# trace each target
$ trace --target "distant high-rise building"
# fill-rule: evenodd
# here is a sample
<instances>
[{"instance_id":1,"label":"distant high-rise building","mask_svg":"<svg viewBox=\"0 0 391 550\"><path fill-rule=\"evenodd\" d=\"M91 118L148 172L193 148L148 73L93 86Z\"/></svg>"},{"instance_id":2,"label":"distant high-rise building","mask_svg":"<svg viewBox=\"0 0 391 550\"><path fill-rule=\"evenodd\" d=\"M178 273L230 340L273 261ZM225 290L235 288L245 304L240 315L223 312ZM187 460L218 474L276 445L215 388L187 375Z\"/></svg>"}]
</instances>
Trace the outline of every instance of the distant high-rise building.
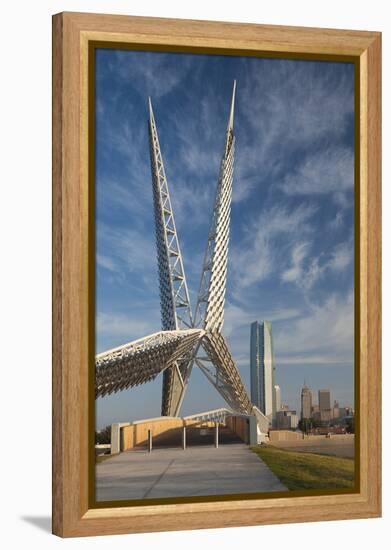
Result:
<instances>
[{"instance_id":1,"label":"distant high-rise building","mask_svg":"<svg viewBox=\"0 0 391 550\"><path fill-rule=\"evenodd\" d=\"M260 409L262 413L266 415L271 423L275 416L276 406L275 402L274 379L274 362L273 349L272 330L271 323L266 321L260 323L256 321L251 324L250 358L251 380L251 397L252 403Z\"/></svg>"},{"instance_id":2,"label":"distant high-rise building","mask_svg":"<svg viewBox=\"0 0 391 550\"><path fill-rule=\"evenodd\" d=\"M320 389L318 392L318 397L320 417L321 422L329 422L331 419L331 407L330 390L326 389Z\"/></svg>"},{"instance_id":3,"label":"distant high-rise building","mask_svg":"<svg viewBox=\"0 0 391 550\"><path fill-rule=\"evenodd\" d=\"M311 416L314 420L319 421L320 421L320 417L319 406L320 405L314 404L312 406L311 412Z\"/></svg>"},{"instance_id":4,"label":"distant high-rise building","mask_svg":"<svg viewBox=\"0 0 391 550\"><path fill-rule=\"evenodd\" d=\"M274 396L275 408L276 412L280 411L281 409L281 390L279 385L274 385Z\"/></svg>"},{"instance_id":5,"label":"distant high-rise building","mask_svg":"<svg viewBox=\"0 0 391 550\"><path fill-rule=\"evenodd\" d=\"M311 418L312 414L312 393L309 387L304 383L304 385L301 391L301 419L307 419Z\"/></svg>"},{"instance_id":6,"label":"distant high-rise building","mask_svg":"<svg viewBox=\"0 0 391 550\"><path fill-rule=\"evenodd\" d=\"M298 425L298 418L295 410L281 410L276 412L276 420L275 424L278 429L296 429Z\"/></svg>"}]
</instances>

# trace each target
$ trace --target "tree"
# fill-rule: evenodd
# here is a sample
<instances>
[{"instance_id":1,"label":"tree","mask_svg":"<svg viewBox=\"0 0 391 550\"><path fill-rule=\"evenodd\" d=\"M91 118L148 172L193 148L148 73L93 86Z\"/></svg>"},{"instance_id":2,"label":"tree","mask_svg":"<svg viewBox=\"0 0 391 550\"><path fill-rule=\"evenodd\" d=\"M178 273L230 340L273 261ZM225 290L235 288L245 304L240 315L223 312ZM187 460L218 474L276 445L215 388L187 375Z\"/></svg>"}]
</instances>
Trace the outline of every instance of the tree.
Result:
<instances>
[{"instance_id":1,"label":"tree","mask_svg":"<svg viewBox=\"0 0 391 550\"><path fill-rule=\"evenodd\" d=\"M354 434L355 432L355 421L354 417L349 417L347 418L346 419L346 429L347 433L351 433Z\"/></svg>"},{"instance_id":2,"label":"tree","mask_svg":"<svg viewBox=\"0 0 391 550\"><path fill-rule=\"evenodd\" d=\"M318 428L321 424L321 422L317 419L312 417L310 418L305 418L300 420L298 426L300 430L304 433L308 434L313 428Z\"/></svg>"},{"instance_id":3,"label":"tree","mask_svg":"<svg viewBox=\"0 0 391 550\"><path fill-rule=\"evenodd\" d=\"M307 434L308 432L311 428L311 419L307 418L304 418L299 421L298 426L299 428L302 432Z\"/></svg>"},{"instance_id":4,"label":"tree","mask_svg":"<svg viewBox=\"0 0 391 550\"><path fill-rule=\"evenodd\" d=\"M103 430L97 431L95 433L95 444L110 444L111 442L111 426L109 425L102 429Z\"/></svg>"}]
</instances>

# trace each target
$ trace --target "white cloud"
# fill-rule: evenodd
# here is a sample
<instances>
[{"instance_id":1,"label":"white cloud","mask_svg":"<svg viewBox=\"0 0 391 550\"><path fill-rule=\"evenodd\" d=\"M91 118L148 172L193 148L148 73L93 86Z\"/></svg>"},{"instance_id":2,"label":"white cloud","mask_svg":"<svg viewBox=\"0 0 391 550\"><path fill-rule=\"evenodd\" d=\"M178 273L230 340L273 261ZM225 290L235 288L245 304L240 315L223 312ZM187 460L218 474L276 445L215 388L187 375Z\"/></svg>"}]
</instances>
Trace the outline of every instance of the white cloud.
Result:
<instances>
[{"instance_id":1,"label":"white cloud","mask_svg":"<svg viewBox=\"0 0 391 550\"><path fill-rule=\"evenodd\" d=\"M334 218L330 220L329 225L328 223L329 228L335 230L339 228L343 225L344 218L344 214L342 210L337 210Z\"/></svg>"},{"instance_id":2,"label":"white cloud","mask_svg":"<svg viewBox=\"0 0 391 550\"><path fill-rule=\"evenodd\" d=\"M308 290L312 288L315 284L322 276L324 272L327 267L327 265L320 266L320 256L312 258L308 267L305 271L302 272L302 277L295 281L297 285L302 287L303 289Z\"/></svg>"},{"instance_id":3,"label":"white cloud","mask_svg":"<svg viewBox=\"0 0 391 550\"><path fill-rule=\"evenodd\" d=\"M288 269L282 272L281 276L281 280L286 283L294 283L305 291L310 289L328 272L340 274L350 266L353 259L353 241L351 237L347 242L341 243L335 246L331 252L327 254L323 252L316 256L309 258L309 245L307 242L298 244L293 247L291 254L291 263Z\"/></svg>"},{"instance_id":4,"label":"white cloud","mask_svg":"<svg viewBox=\"0 0 391 550\"><path fill-rule=\"evenodd\" d=\"M260 162L268 166L286 152L287 148L294 150L325 138L332 140L339 138L345 129L348 118L352 116L354 108L352 89L353 75L340 77L334 82L330 81L330 74L325 66L323 73L310 69L308 62L282 61L277 64L272 61L264 61L264 70L268 72L265 80L263 70L254 71L251 77L245 78L245 84L238 83L238 94L242 99L242 111L259 139L260 146L258 153Z\"/></svg>"},{"instance_id":5,"label":"white cloud","mask_svg":"<svg viewBox=\"0 0 391 550\"><path fill-rule=\"evenodd\" d=\"M140 287L141 283L153 290L154 295L157 290L157 275L156 250L153 231L145 231L133 229L121 230L111 228L101 222L98 227L97 238L97 255L104 258L105 263L104 267L111 266L111 271L118 272L121 280L128 278L130 282L129 274L135 274L137 278L137 283ZM104 251L103 255L100 251ZM136 279L132 279L133 283Z\"/></svg>"},{"instance_id":6,"label":"white cloud","mask_svg":"<svg viewBox=\"0 0 391 550\"><path fill-rule=\"evenodd\" d=\"M167 94L181 82L187 75L192 65L190 56L181 56L180 61L177 56L177 63L173 63L170 55L156 52L144 52L140 53L134 52L116 51L116 69L123 79L127 81L138 90L138 92L144 96L145 92L154 99L159 98Z\"/></svg>"},{"instance_id":7,"label":"white cloud","mask_svg":"<svg viewBox=\"0 0 391 550\"><path fill-rule=\"evenodd\" d=\"M232 202L237 203L241 202L247 199L250 195L254 188L256 184L255 180L251 178L244 178L234 177L233 189Z\"/></svg>"},{"instance_id":8,"label":"white cloud","mask_svg":"<svg viewBox=\"0 0 391 550\"><path fill-rule=\"evenodd\" d=\"M228 302L225 306L224 321L224 335L229 336L241 327L245 326L246 328L259 317L259 310L247 306L233 304ZM270 309L263 311L263 318L272 322L291 319L300 315L300 310L294 308L278 307L274 309Z\"/></svg>"},{"instance_id":9,"label":"white cloud","mask_svg":"<svg viewBox=\"0 0 391 550\"><path fill-rule=\"evenodd\" d=\"M180 224L186 224L191 220L192 227L198 226L206 223L210 220L213 209L214 193L216 186L197 186L189 184L187 181L181 181L177 174L175 180L169 183L170 195L178 233L180 233Z\"/></svg>"},{"instance_id":10,"label":"white cloud","mask_svg":"<svg viewBox=\"0 0 391 550\"><path fill-rule=\"evenodd\" d=\"M136 338L134 335L139 333L143 335L160 329L155 327L151 327L150 323L145 321L145 319L142 320L119 313L113 314L99 312L97 316L96 329L101 334L108 334L112 336L130 337L130 341Z\"/></svg>"},{"instance_id":11,"label":"white cloud","mask_svg":"<svg viewBox=\"0 0 391 550\"><path fill-rule=\"evenodd\" d=\"M302 266L304 260L307 256L309 251L309 242L303 242L294 246L292 250L292 262L290 267L281 274L281 280L285 282L296 282L301 279L303 269Z\"/></svg>"},{"instance_id":12,"label":"white cloud","mask_svg":"<svg viewBox=\"0 0 391 550\"><path fill-rule=\"evenodd\" d=\"M120 182L108 177L102 177L98 179L96 195L97 201L97 216L99 217L101 213L111 210L119 209L131 216L132 222L136 225L142 225L146 219L152 219L153 207L151 178L140 181L134 181L131 177L129 182L123 181Z\"/></svg>"},{"instance_id":13,"label":"white cloud","mask_svg":"<svg viewBox=\"0 0 391 550\"><path fill-rule=\"evenodd\" d=\"M340 364L347 363L352 364L354 357L353 353L354 347L354 310L353 293L349 292L344 298L334 293L323 303L319 305L310 304L309 310L305 312L303 316L278 327L274 332L275 347L277 364L286 364L311 363L326 364L333 363Z\"/></svg>"},{"instance_id":14,"label":"white cloud","mask_svg":"<svg viewBox=\"0 0 391 550\"><path fill-rule=\"evenodd\" d=\"M279 237L284 236L286 248L311 231L311 225L310 220L317 210L314 206L304 204L294 209L289 209L285 206L275 206L268 210L262 211L261 215L247 225L245 237L241 243L232 250L232 268L236 286L242 289L259 282L276 273L277 266L286 260L280 246L277 246L276 241Z\"/></svg>"},{"instance_id":15,"label":"white cloud","mask_svg":"<svg viewBox=\"0 0 391 550\"><path fill-rule=\"evenodd\" d=\"M129 308L129 313L116 312L114 313L99 311L96 320L97 353L130 342L158 331L160 330L159 313L152 307L147 304L138 311L137 317L134 315L135 307Z\"/></svg>"},{"instance_id":16,"label":"white cloud","mask_svg":"<svg viewBox=\"0 0 391 550\"><path fill-rule=\"evenodd\" d=\"M336 195L336 200L340 203L345 191L352 191L354 183L354 155L352 150L344 147L332 147L325 150L320 150L313 154L306 156L304 161L294 172L287 175L280 187L287 195L302 195L329 194Z\"/></svg>"},{"instance_id":17,"label":"white cloud","mask_svg":"<svg viewBox=\"0 0 391 550\"><path fill-rule=\"evenodd\" d=\"M113 272L118 272L118 267L113 259L107 256L101 254L97 254L96 257L96 261L99 266Z\"/></svg>"},{"instance_id":18,"label":"white cloud","mask_svg":"<svg viewBox=\"0 0 391 550\"><path fill-rule=\"evenodd\" d=\"M335 248L329 261L327 266L331 269L337 272L343 271L349 266L353 259L353 244L352 240L347 241L349 242L339 244Z\"/></svg>"}]
</instances>

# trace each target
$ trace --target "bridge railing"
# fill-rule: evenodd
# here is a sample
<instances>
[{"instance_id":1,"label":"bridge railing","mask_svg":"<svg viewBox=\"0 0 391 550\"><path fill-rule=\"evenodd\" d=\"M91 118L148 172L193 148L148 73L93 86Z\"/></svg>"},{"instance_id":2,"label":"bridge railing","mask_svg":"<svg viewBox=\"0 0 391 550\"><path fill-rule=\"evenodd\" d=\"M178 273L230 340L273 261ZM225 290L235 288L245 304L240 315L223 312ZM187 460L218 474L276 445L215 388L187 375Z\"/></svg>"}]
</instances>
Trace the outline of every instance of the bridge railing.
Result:
<instances>
[{"instance_id":1,"label":"bridge railing","mask_svg":"<svg viewBox=\"0 0 391 550\"><path fill-rule=\"evenodd\" d=\"M184 420L192 420L209 421L213 421L220 422L224 423L227 416L230 416L234 414L233 411L226 408L218 408L220 409L215 409L198 413L191 415L183 417Z\"/></svg>"}]
</instances>

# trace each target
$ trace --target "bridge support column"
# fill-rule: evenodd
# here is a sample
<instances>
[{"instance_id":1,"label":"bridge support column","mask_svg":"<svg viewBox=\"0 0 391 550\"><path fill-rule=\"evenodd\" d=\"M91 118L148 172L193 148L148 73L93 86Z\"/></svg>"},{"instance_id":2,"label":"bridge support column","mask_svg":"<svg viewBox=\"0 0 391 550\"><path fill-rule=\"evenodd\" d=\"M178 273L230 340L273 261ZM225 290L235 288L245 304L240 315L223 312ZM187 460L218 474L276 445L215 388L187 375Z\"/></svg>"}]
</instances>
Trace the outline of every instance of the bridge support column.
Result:
<instances>
[{"instance_id":1,"label":"bridge support column","mask_svg":"<svg viewBox=\"0 0 391 550\"><path fill-rule=\"evenodd\" d=\"M182 431L182 449L185 450L186 448L186 426L183 426Z\"/></svg>"},{"instance_id":2,"label":"bridge support column","mask_svg":"<svg viewBox=\"0 0 391 550\"><path fill-rule=\"evenodd\" d=\"M217 421L215 424L215 448L218 448L219 444L219 424Z\"/></svg>"},{"instance_id":3,"label":"bridge support column","mask_svg":"<svg viewBox=\"0 0 391 550\"><path fill-rule=\"evenodd\" d=\"M149 453L152 452L152 430L148 430L148 451Z\"/></svg>"}]
</instances>

